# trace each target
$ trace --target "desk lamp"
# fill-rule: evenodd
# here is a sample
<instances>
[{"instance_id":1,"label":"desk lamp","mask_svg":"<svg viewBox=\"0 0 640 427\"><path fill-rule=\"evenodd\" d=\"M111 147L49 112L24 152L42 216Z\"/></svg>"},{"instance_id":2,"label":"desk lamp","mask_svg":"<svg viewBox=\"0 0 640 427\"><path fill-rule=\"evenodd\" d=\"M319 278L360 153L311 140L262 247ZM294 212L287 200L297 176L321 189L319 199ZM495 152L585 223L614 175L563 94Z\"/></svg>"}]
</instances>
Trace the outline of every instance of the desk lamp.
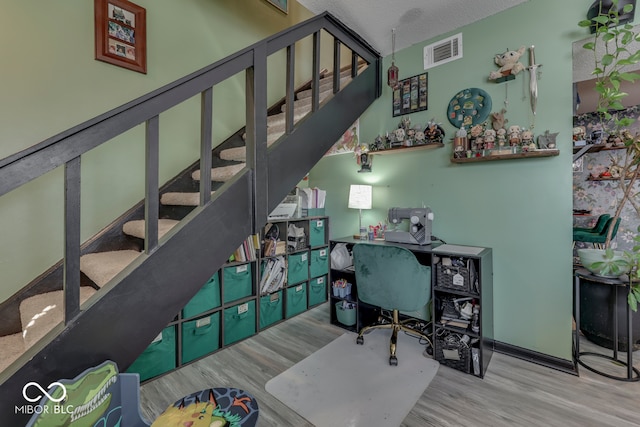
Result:
<instances>
[{"instance_id":1,"label":"desk lamp","mask_svg":"<svg viewBox=\"0 0 640 427\"><path fill-rule=\"evenodd\" d=\"M354 236L354 238L362 238L362 234L366 235L366 229L363 230L362 223L362 209L372 209L372 185L351 185L350 190L348 204L348 208L359 209L359 234Z\"/></svg>"}]
</instances>

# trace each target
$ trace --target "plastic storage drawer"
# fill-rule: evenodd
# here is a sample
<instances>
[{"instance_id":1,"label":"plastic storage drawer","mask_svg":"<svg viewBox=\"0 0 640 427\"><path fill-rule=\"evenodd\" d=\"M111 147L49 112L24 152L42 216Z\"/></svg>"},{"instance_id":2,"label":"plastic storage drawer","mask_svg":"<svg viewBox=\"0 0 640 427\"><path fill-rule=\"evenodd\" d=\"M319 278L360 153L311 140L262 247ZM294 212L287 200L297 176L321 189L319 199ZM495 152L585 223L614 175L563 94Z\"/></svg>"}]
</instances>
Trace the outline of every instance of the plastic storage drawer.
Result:
<instances>
[{"instance_id":1,"label":"plastic storage drawer","mask_svg":"<svg viewBox=\"0 0 640 427\"><path fill-rule=\"evenodd\" d=\"M227 267L223 268L223 299L225 304L232 301L252 295L252 264L244 264L235 266Z\"/></svg>"},{"instance_id":2,"label":"plastic storage drawer","mask_svg":"<svg viewBox=\"0 0 640 427\"><path fill-rule=\"evenodd\" d=\"M313 219L309 221L309 242L311 247L317 246L326 245L325 223L325 219Z\"/></svg>"},{"instance_id":3,"label":"plastic storage drawer","mask_svg":"<svg viewBox=\"0 0 640 427\"><path fill-rule=\"evenodd\" d=\"M194 320L188 321L182 323L182 363L186 363L206 355L212 352L220 347L220 313L216 312L209 316Z\"/></svg>"},{"instance_id":4,"label":"plastic storage drawer","mask_svg":"<svg viewBox=\"0 0 640 427\"><path fill-rule=\"evenodd\" d=\"M323 275L328 274L329 268L329 252L327 248L311 250L310 271L310 277L315 278Z\"/></svg>"},{"instance_id":5,"label":"plastic storage drawer","mask_svg":"<svg viewBox=\"0 0 640 427\"><path fill-rule=\"evenodd\" d=\"M255 300L250 301L228 308L224 310L224 345L228 345L235 342L255 334L256 328L256 323Z\"/></svg>"},{"instance_id":6,"label":"plastic storage drawer","mask_svg":"<svg viewBox=\"0 0 640 427\"><path fill-rule=\"evenodd\" d=\"M187 304L182 311L183 318L190 318L220 306L221 305L220 290L219 272L216 272Z\"/></svg>"},{"instance_id":7,"label":"plastic storage drawer","mask_svg":"<svg viewBox=\"0 0 640 427\"><path fill-rule=\"evenodd\" d=\"M307 288L306 283L297 285L287 288L286 313L286 317L288 318L303 312L307 309Z\"/></svg>"},{"instance_id":8,"label":"plastic storage drawer","mask_svg":"<svg viewBox=\"0 0 640 427\"><path fill-rule=\"evenodd\" d=\"M283 319L282 291L277 292L269 295L262 296L260 299L260 330Z\"/></svg>"},{"instance_id":9,"label":"plastic storage drawer","mask_svg":"<svg viewBox=\"0 0 640 427\"><path fill-rule=\"evenodd\" d=\"M292 285L298 283L308 280L309 266L309 256L308 252L299 253L288 255L287 280L288 284Z\"/></svg>"},{"instance_id":10,"label":"plastic storage drawer","mask_svg":"<svg viewBox=\"0 0 640 427\"><path fill-rule=\"evenodd\" d=\"M310 280L309 284L308 295L308 302L309 306L317 305L327 300L327 285L326 287L327 280L326 276L322 276Z\"/></svg>"},{"instance_id":11,"label":"plastic storage drawer","mask_svg":"<svg viewBox=\"0 0 640 427\"><path fill-rule=\"evenodd\" d=\"M140 381L144 381L162 374L176 368L176 348L175 327L171 326L164 329L133 363L127 370L128 373L138 373L140 376Z\"/></svg>"}]
</instances>

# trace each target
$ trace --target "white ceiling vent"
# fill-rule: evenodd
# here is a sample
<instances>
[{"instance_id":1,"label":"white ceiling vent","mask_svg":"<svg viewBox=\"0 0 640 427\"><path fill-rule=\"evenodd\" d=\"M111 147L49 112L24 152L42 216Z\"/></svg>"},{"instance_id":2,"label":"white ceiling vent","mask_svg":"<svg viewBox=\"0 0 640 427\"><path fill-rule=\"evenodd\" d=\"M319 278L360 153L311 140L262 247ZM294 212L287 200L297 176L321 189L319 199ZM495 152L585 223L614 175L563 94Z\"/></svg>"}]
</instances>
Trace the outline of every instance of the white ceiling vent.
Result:
<instances>
[{"instance_id":1,"label":"white ceiling vent","mask_svg":"<svg viewBox=\"0 0 640 427\"><path fill-rule=\"evenodd\" d=\"M426 46L425 46L423 51L424 61L424 68L425 70L448 62L462 58L463 54L462 45L462 32L453 36Z\"/></svg>"}]
</instances>

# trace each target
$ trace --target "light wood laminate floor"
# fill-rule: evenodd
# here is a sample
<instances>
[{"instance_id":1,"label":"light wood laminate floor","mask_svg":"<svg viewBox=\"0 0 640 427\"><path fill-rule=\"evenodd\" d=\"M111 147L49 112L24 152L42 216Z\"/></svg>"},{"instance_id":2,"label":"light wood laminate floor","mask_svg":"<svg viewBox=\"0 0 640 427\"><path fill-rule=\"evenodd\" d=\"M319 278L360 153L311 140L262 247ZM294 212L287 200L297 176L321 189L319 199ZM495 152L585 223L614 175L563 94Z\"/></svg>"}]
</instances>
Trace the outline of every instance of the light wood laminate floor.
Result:
<instances>
[{"instance_id":1,"label":"light wood laminate floor","mask_svg":"<svg viewBox=\"0 0 640 427\"><path fill-rule=\"evenodd\" d=\"M640 426L640 382L630 383L611 380L581 368L579 377L495 352L484 379L479 379L441 365L436 376L402 424L407 427L438 426L561 426L565 427L606 426ZM253 337L147 383L140 388L143 414L150 420L155 419L169 404L189 393L210 387L237 387L250 392L258 400L260 408L259 427L302 427L312 425L265 391L266 382L344 333L343 329L329 324L328 303L320 306L270 328ZM336 425L327 427L341 427L338 420ZM380 369L394 369L386 365Z\"/></svg>"}]
</instances>

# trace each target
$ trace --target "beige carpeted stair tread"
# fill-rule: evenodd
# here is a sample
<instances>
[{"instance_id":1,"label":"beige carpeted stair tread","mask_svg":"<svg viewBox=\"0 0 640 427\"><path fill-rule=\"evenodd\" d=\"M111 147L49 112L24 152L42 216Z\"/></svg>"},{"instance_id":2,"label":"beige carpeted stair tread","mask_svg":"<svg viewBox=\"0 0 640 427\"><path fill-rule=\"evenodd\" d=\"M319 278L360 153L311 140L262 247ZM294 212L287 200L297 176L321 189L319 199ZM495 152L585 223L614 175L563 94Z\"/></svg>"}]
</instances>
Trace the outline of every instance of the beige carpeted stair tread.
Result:
<instances>
[{"instance_id":1,"label":"beige carpeted stair tread","mask_svg":"<svg viewBox=\"0 0 640 427\"><path fill-rule=\"evenodd\" d=\"M161 195L160 203L164 205L171 206L199 206L200 202L200 192L168 192ZM215 192L212 191L212 196Z\"/></svg>"},{"instance_id":2,"label":"beige carpeted stair tread","mask_svg":"<svg viewBox=\"0 0 640 427\"><path fill-rule=\"evenodd\" d=\"M278 126L282 126L282 130L284 130L285 120L286 122L286 117L285 113L278 113L280 114L271 115L267 117L267 124L268 128L272 131ZM301 107L294 110L294 124L307 115L311 110L311 105L306 105Z\"/></svg>"},{"instance_id":3,"label":"beige carpeted stair tread","mask_svg":"<svg viewBox=\"0 0 640 427\"><path fill-rule=\"evenodd\" d=\"M123 225L123 231L125 234L143 239L145 238L145 220L132 220L134 221L129 221ZM160 238L173 228L180 221L169 219L158 219L158 237Z\"/></svg>"},{"instance_id":4,"label":"beige carpeted stair tread","mask_svg":"<svg viewBox=\"0 0 640 427\"><path fill-rule=\"evenodd\" d=\"M312 101L312 97L307 97L294 101L294 109L297 110L306 106L310 106ZM319 93L319 102L321 103L329 98L333 96L332 90L326 90ZM284 113L286 110L286 103L284 103L281 108L281 111Z\"/></svg>"},{"instance_id":5,"label":"beige carpeted stair tread","mask_svg":"<svg viewBox=\"0 0 640 427\"><path fill-rule=\"evenodd\" d=\"M0 372L3 371L21 355L23 354L26 349L22 333L9 335L0 337Z\"/></svg>"},{"instance_id":6,"label":"beige carpeted stair tread","mask_svg":"<svg viewBox=\"0 0 640 427\"><path fill-rule=\"evenodd\" d=\"M114 277L123 270L141 254L133 250L124 250L122 251L113 251L93 253L83 255L80 259L80 267L81 271L100 287L104 286Z\"/></svg>"},{"instance_id":7,"label":"beige carpeted stair tread","mask_svg":"<svg viewBox=\"0 0 640 427\"><path fill-rule=\"evenodd\" d=\"M321 93L327 91L333 91L333 78L323 78L320 82L319 90ZM312 93L312 89L307 89L302 91L301 91L296 94L296 99L300 100L301 99L310 98ZM352 78L349 76L341 78L340 83L340 88L343 89L347 84L351 82Z\"/></svg>"},{"instance_id":8,"label":"beige carpeted stair tread","mask_svg":"<svg viewBox=\"0 0 640 427\"><path fill-rule=\"evenodd\" d=\"M63 291L54 291L33 296L24 300L20 304L20 313L23 330L24 344L26 350L39 340L57 325L63 321ZM84 286L80 288L80 303L83 303L97 291L90 287Z\"/></svg>"},{"instance_id":9,"label":"beige carpeted stair tread","mask_svg":"<svg viewBox=\"0 0 640 427\"><path fill-rule=\"evenodd\" d=\"M222 150L220 153L220 158L224 160L242 161L242 162L246 161L246 147L236 147L228 149ZM267 137L267 147L271 146L274 143L284 134L284 131L276 132L272 132L269 130ZM243 134L243 139L246 139L246 134Z\"/></svg>"},{"instance_id":10,"label":"beige carpeted stair tread","mask_svg":"<svg viewBox=\"0 0 640 427\"><path fill-rule=\"evenodd\" d=\"M239 164L233 165L213 168L211 172L212 176L212 181L224 182L228 180L234 176L243 169L246 165L244 162ZM192 173L192 178L196 181L200 181L200 170L197 170Z\"/></svg>"}]
</instances>

